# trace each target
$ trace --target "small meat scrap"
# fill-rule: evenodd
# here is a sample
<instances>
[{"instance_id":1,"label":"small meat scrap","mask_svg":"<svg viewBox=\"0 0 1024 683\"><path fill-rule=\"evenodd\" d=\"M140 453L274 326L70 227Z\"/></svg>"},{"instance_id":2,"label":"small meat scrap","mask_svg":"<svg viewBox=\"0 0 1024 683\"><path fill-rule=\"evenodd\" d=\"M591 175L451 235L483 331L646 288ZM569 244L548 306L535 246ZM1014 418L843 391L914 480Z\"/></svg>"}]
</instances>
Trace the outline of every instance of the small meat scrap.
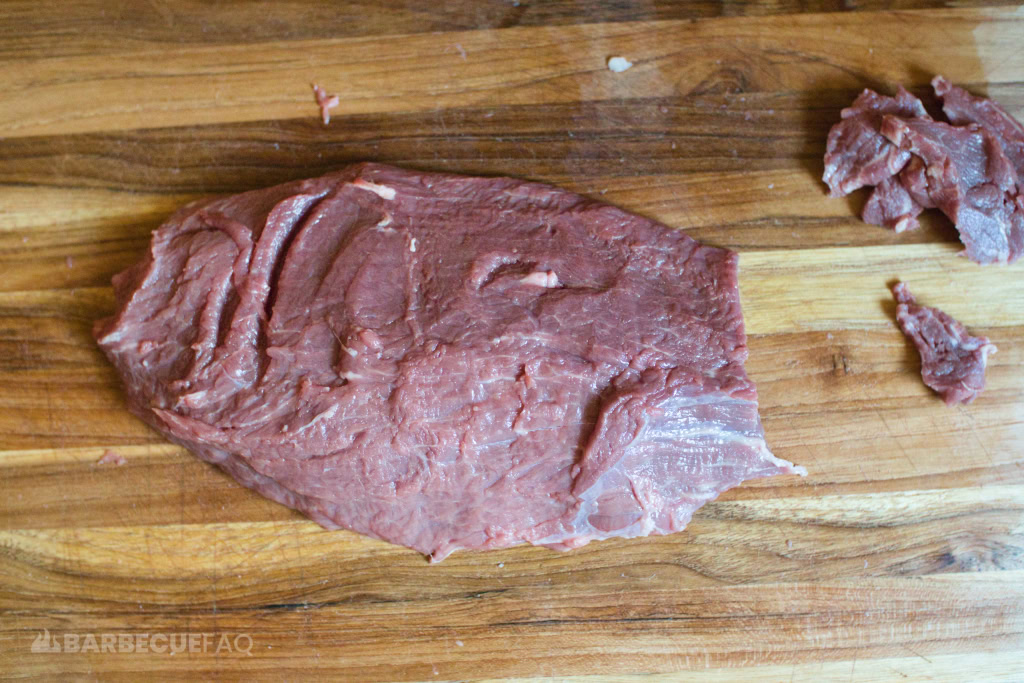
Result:
<instances>
[{"instance_id":1,"label":"small meat scrap","mask_svg":"<svg viewBox=\"0 0 1024 683\"><path fill-rule=\"evenodd\" d=\"M330 109L339 105L339 97L335 94L328 94L325 89L313 82L311 86L315 95L316 101L320 109L321 115L324 125L330 124Z\"/></svg>"},{"instance_id":2,"label":"small meat scrap","mask_svg":"<svg viewBox=\"0 0 1024 683\"><path fill-rule=\"evenodd\" d=\"M949 123L932 119L919 100L900 86L896 97L887 97L866 89L829 132L823 180L829 186L831 197L843 196L865 186L875 187L861 214L866 223L887 226L898 232L918 227L918 215L925 209L938 208L956 225L967 256L976 263L1014 263L1024 252L1024 199L1019 175L1024 168L1024 127L997 105L953 86L940 76L932 81L937 95L943 99Z\"/></svg>"},{"instance_id":3,"label":"small meat scrap","mask_svg":"<svg viewBox=\"0 0 1024 683\"><path fill-rule=\"evenodd\" d=\"M998 139L1006 155L1013 165L1018 177L1024 176L1024 126L998 104L986 98L973 96L965 90L955 86L941 76L936 76L931 83L935 93L943 102L943 111L951 123L958 126L976 124L983 127Z\"/></svg>"},{"instance_id":4,"label":"small meat scrap","mask_svg":"<svg viewBox=\"0 0 1024 683\"><path fill-rule=\"evenodd\" d=\"M916 200L924 208L938 207L957 227L969 258L977 263L994 263L1015 260L1024 248L1024 198L1018 195L1017 176L998 139L984 128L975 125L957 126L931 120L886 117L881 129L884 136L922 161L923 191ZM917 183L909 179L900 179L905 187L915 188Z\"/></svg>"},{"instance_id":5,"label":"small meat scrap","mask_svg":"<svg viewBox=\"0 0 1024 683\"><path fill-rule=\"evenodd\" d=\"M841 121L832 127L828 137L823 180L829 186L831 197L841 197L865 186L874 186L898 173L910 159L909 152L900 150L879 133L885 115L929 118L920 100L900 86L896 97L883 96L866 88L852 105L841 112Z\"/></svg>"},{"instance_id":6,"label":"small meat scrap","mask_svg":"<svg viewBox=\"0 0 1024 683\"><path fill-rule=\"evenodd\" d=\"M99 465L108 465L121 466L126 463L126 458L120 454L114 451L107 449L97 463Z\"/></svg>"},{"instance_id":7,"label":"small meat scrap","mask_svg":"<svg viewBox=\"0 0 1024 683\"><path fill-rule=\"evenodd\" d=\"M917 216L923 211L924 207L907 188L907 185L900 176L894 176L885 179L875 187L862 212L862 219L869 224L889 227L898 233L919 227Z\"/></svg>"},{"instance_id":8,"label":"small meat scrap","mask_svg":"<svg viewBox=\"0 0 1024 683\"><path fill-rule=\"evenodd\" d=\"M624 72L633 66L633 63L624 57L619 56L615 56L608 59L607 64L608 68L613 72L618 73Z\"/></svg>"},{"instance_id":9,"label":"small meat scrap","mask_svg":"<svg viewBox=\"0 0 1024 683\"><path fill-rule=\"evenodd\" d=\"M962 324L936 308L919 305L905 284L901 282L894 286L893 293L897 303L897 320L904 334L912 340L920 353L922 362L922 375L924 383L942 396L947 405L972 402L985 387L984 375L988 355L997 351L996 347L986 337L971 337Z\"/></svg>"}]
</instances>

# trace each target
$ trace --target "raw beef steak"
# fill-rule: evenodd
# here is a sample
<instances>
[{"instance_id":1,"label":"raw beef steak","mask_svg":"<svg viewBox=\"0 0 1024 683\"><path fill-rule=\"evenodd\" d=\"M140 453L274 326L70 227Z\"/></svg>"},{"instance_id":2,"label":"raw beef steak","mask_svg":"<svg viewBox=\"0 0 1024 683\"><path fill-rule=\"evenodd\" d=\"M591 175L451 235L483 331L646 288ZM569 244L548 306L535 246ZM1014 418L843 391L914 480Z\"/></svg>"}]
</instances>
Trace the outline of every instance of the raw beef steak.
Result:
<instances>
[{"instance_id":1,"label":"raw beef steak","mask_svg":"<svg viewBox=\"0 0 1024 683\"><path fill-rule=\"evenodd\" d=\"M96 325L96 338L124 379L131 410L172 439L254 489L332 528L343 527L419 550L437 561L456 549L501 547L526 542L566 550L596 539L670 533L682 529L699 506L746 479L804 471L769 453L758 416L756 390L742 367L747 354L737 286L737 254L700 244L680 231L550 186L513 180L422 173L365 163L326 176L185 207L154 233L148 257L113 279L120 310Z\"/></svg>"},{"instance_id":2,"label":"raw beef steak","mask_svg":"<svg viewBox=\"0 0 1024 683\"><path fill-rule=\"evenodd\" d=\"M971 337L961 324L945 313L935 308L919 305L904 283L898 283L892 290L897 303L897 320L905 335L912 340L921 355L922 365L922 376L925 384L940 394L948 405L972 402L984 388L987 356L998 349L984 337Z\"/></svg>"}]
</instances>

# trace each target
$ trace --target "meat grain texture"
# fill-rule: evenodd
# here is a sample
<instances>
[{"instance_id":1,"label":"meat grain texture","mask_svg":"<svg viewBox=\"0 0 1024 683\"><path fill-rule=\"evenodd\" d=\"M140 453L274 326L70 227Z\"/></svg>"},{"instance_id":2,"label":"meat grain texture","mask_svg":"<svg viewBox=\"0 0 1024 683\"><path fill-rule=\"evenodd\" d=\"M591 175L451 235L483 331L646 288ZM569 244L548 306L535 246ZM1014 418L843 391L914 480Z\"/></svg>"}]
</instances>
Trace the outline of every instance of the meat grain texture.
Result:
<instances>
[{"instance_id":1,"label":"meat grain texture","mask_svg":"<svg viewBox=\"0 0 1024 683\"><path fill-rule=\"evenodd\" d=\"M920 354L922 363L922 376L925 384L940 394L948 405L953 405L972 402L985 387L985 371L988 355L998 350L987 338L970 336L963 325L939 309L920 305L904 283L898 283L892 288L897 304L897 320L905 335L912 340Z\"/></svg>"},{"instance_id":2,"label":"meat grain texture","mask_svg":"<svg viewBox=\"0 0 1024 683\"><path fill-rule=\"evenodd\" d=\"M938 76L931 82L951 123L933 120L919 100L900 86L895 97L886 97L867 89L841 115L842 120L833 127L828 136L823 179L835 198L869 185L875 187L861 215L866 222L889 227L899 232L918 227L918 215L927 208L938 208L956 225L967 256L980 264L1012 263L1024 253L1024 199L1021 182L1024 172L1024 127L999 106L987 99L975 97Z\"/></svg>"},{"instance_id":3,"label":"meat grain texture","mask_svg":"<svg viewBox=\"0 0 1024 683\"><path fill-rule=\"evenodd\" d=\"M680 231L550 186L514 180L420 173L366 163L330 175L185 207L155 232L147 258L114 278L119 311L96 325L96 338L124 380L130 409L165 435L264 495L301 511L327 528L345 528L413 548L439 560L455 550L503 547L526 542L566 550L599 539L673 533L683 528L699 506L746 479L804 471L772 455L764 442L755 386L743 370L747 350L737 286L737 254L700 244Z\"/></svg>"}]
</instances>

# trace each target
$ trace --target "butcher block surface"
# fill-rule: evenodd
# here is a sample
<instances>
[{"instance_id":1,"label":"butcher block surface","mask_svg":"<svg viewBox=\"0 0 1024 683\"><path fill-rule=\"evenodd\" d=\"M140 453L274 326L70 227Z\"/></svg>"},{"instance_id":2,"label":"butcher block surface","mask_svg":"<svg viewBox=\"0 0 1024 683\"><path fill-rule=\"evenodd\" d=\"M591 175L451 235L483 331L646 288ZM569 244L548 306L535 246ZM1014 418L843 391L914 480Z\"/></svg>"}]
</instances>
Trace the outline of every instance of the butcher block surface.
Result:
<instances>
[{"instance_id":1,"label":"butcher block surface","mask_svg":"<svg viewBox=\"0 0 1024 683\"><path fill-rule=\"evenodd\" d=\"M1022 680L1024 669L1024 264L981 267L961 257L955 230L941 215L927 215L920 230L899 234L860 222L863 196L829 200L820 179L826 131L864 86L891 92L901 82L935 108L928 81L937 73L1024 116L1024 10L966 2L953 9L926 2L664 2L536 1L214 3L71 0L56 6L19 0L0 4L0 642L0 675L140 679L524 680L553 676L570 681ZM363 159L432 171L513 176L547 182L620 206L740 253L741 294L749 338L748 372L758 385L767 439L776 455L808 468L809 476L752 481L702 508L685 531L668 537L600 542L566 554L534 547L455 555L433 566L416 552L346 532L330 532L247 489L163 439L127 412L118 379L90 337L92 322L114 311L110 277L143 255L152 229L185 201L315 176ZM988 388L972 405L949 408L921 382L917 353L896 326L889 286L898 280L1000 348L989 360ZM176 654L140 647L155 635L198 634L199 646ZM313 80L340 99L324 127L310 87ZM132 648L70 648L114 633ZM66 651L34 653L42 633ZM613 55L634 63L620 74L606 68Z\"/></svg>"}]
</instances>

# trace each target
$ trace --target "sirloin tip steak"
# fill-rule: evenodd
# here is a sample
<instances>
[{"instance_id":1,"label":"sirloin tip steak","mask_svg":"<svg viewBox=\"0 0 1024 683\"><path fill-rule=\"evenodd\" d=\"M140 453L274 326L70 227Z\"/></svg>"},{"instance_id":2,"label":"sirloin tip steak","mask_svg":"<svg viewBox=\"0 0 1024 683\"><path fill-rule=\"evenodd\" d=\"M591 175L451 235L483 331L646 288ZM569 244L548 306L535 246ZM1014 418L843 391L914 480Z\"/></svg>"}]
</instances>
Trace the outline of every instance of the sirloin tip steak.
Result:
<instances>
[{"instance_id":1,"label":"sirloin tip steak","mask_svg":"<svg viewBox=\"0 0 1024 683\"><path fill-rule=\"evenodd\" d=\"M345 528L416 549L439 561L454 550L503 547L525 542L566 550L596 540L680 531L698 507L746 479L804 471L771 455L764 441L754 385L743 370L747 352L737 285L737 254L701 244L679 231L551 186L514 180L422 173L363 163L326 176L187 206L155 231L147 258L114 278L119 311L96 324L95 337L123 378L131 410L165 435L264 495L299 510L327 528Z\"/></svg>"}]
</instances>

